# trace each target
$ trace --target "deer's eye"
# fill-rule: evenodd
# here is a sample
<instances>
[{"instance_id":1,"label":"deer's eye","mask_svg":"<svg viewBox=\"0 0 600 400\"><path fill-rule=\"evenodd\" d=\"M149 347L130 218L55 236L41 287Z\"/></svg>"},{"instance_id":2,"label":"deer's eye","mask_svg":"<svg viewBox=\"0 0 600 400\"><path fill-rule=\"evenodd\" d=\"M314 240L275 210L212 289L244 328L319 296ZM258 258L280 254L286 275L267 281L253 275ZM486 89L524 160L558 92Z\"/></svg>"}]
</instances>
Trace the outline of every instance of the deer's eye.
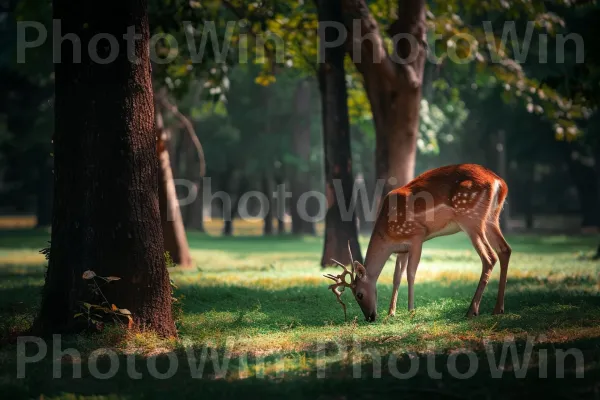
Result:
<instances>
[{"instance_id":1,"label":"deer's eye","mask_svg":"<svg viewBox=\"0 0 600 400\"><path fill-rule=\"evenodd\" d=\"M361 292L357 293L356 297L360 300L364 299L363 298L363 294L364 293Z\"/></svg>"}]
</instances>

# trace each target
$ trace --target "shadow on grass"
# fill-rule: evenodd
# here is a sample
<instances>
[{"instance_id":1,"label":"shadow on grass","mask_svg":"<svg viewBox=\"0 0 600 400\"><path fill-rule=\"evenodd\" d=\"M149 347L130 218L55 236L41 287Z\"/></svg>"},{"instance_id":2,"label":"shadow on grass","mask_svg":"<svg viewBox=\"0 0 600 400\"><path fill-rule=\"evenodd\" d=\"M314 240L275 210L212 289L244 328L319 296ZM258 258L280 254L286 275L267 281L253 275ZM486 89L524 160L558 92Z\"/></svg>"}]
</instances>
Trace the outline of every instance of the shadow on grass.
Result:
<instances>
[{"instance_id":1,"label":"shadow on grass","mask_svg":"<svg viewBox=\"0 0 600 400\"><path fill-rule=\"evenodd\" d=\"M25 379L4 379L0 384L4 396L11 399L46 398L73 399L82 396L106 396L110 398L158 399L217 398L306 398L333 399L348 398L469 399L539 398L552 399L596 398L600 371L597 361L600 351L597 346L598 337L584 341L566 342L554 347L535 343L529 361L524 361L523 350L519 351L518 367L524 366L521 377L512 367L518 365L510 357L505 360L506 369L501 370L500 348L493 349L492 354L484 352L471 353L476 357L430 354L410 357L406 354L383 354L381 359L369 357L361 362L354 361L355 349L348 352L306 352L299 354L274 354L261 358L250 356L232 356L226 362L223 349L188 348L150 358L114 356L112 360L102 355L93 364L98 370L92 375L88 357L78 359L49 355L38 362L29 363L25 369ZM572 356L561 358L559 352L578 348L582 359ZM240 379L240 371L267 371L263 374L249 373L250 378ZM548 354L546 364L538 362L542 349ZM0 367L2 374L15 365L3 363ZM206 358L202 362L202 350L211 355L214 349L214 358ZM81 377L73 378L74 371L81 367ZM517 342L515 347L522 349L525 343ZM98 379L99 374L108 374L105 379ZM546 377L540 377L540 371L546 371ZM60 378L53 379L53 374L60 373ZM69 344L61 343L62 349L67 348Z\"/></svg>"},{"instance_id":2,"label":"shadow on grass","mask_svg":"<svg viewBox=\"0 0 600 400\"><path fill-rule=\"evenodd\" d=\"M39 304L41 297L41 291L45 268L38 266L1 266L0 271L0 334L4 333L9 327L6 318L20 314L32 314Z\"/></svg>"},{"instance_id":3,"label":"shadow on grass","mask_svg":"<svg viewBox=\"0 0 600 400\"><path fill-rule=\"evenodd\" d=\"M47 229L19 229L17 230L0 230L0 248L5 249L10 249L14 250L21 249L34 249L38 251L49 246L50 234Z\"/></svg>"}]
</instances>

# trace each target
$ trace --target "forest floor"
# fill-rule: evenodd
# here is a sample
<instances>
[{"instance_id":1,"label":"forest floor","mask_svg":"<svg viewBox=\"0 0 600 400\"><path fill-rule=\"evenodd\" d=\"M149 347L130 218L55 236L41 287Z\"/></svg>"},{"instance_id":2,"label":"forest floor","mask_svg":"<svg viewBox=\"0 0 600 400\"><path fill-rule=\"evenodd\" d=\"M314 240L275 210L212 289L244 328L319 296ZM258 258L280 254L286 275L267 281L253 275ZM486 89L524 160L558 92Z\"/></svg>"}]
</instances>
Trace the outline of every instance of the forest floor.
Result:
<instances>
[{"instance_id":1,"label":"forest floor","mask_svg":"<svg viewBox=\"0 0 600 400\"><path fill-rule=\"evenodd\" d=\"M481 273L480 260L463 234L427 241L417 276L415 290L416 311L406 312L407 288L403 277L396 316L386 318L393 272L393 260L389 261L378 283L379 321L369 325L348 292L343 296L348 306L347 323L318 266L322 243L320 238L242 236L229 238L192 233L188 236L197 268L185 271L170 270L182 311L178 317L179 340L161 340L143 335L131 335L126 342L118 342L114 330L91 336L71 336L47 345L47 354L41 360L25 364L13 337L28 328L34 316L44 278L45 259L38 251L47 245L48 233L37 230L0 231L0 389L3 398L202 398L219 397L360 398L393 397L414 398L507 398L541 396L548 398L598 398L600 394L600 309L599 264L588 260L597 244L597 237L540 236L508 236L513 251L506 294L506 314L492 317L498 283L499 267L495 270L480 307L481 316L470 319L464 317ZM102 347L115 357L100 356L95 363L91 353ZM60 349L75 348L81 355L60 356ZM33 356L37 346L33 344L26 355ZM369 238L361 239L363 254ZM18 378L19 360L24 378ZM71 377L81 369L81 378ZM114 377L98 379L105 373Z\"/></svg>"}]
</instances>

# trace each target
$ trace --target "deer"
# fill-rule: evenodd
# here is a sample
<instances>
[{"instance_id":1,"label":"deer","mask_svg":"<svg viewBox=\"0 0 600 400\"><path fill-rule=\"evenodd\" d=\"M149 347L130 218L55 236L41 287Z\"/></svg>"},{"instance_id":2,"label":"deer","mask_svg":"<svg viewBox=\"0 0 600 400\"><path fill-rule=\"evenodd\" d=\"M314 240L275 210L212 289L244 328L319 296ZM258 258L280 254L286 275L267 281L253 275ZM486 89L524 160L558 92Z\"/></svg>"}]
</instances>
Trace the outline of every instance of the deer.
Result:
<instances>
[{"instance_id":1,"label":"deer","mask_svg":"<svg viewBox=\"0 0 600 400\"><path fill-rule=\"evenodd\" d=\"M414 284L421 257L423 243L436 237L451 235L462 231L466 233L481 260L482 270L479 282L466 315L472 317L479 315L479 306L494 266L500 260L500 278L496 304L492 314L504 314L504 299L511 248L505 239L500 227L500 216L508 191L505 181L489 169L475 164L460 164L446 166L428 171L417 177L404 186L389 192L382 200L368 247L364 264L354 260L350 251L351 269L335 260L331 260L345 270L340 275L326 274L325 277L335 282L328 287L336 296L346 315L346 307L340 297L345 288L350 288L367 321L374 322L377 316L377 281L385 264L393 253L397 255L393 280L393 287L388 316L395 316L398 293L402 275L406 272L408 287L408 311L414 311Z\"/></svg>"}]
</instances>

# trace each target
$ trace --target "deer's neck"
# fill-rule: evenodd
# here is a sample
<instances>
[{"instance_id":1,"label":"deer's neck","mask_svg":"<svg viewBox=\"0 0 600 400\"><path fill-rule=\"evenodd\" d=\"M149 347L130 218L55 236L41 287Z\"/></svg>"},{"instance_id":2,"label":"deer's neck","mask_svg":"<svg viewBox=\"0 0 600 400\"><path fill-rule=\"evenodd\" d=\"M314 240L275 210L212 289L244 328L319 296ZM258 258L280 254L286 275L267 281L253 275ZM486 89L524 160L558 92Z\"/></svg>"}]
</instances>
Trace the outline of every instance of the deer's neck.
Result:
<instances>
[{"instance_id":1,"label":"deer's neck","mask_svg":"<svg viewBox=\"0 0 600 400\"><path fill-rule=\"evenodd\" d=\"M376 282L378 279L385 264L392 253L392 250L388 242L380 238L375 231L371 239L367 251L365 261L365 267L367 272L367 276L370 281Z\"/></svg>"}]
</instances>

